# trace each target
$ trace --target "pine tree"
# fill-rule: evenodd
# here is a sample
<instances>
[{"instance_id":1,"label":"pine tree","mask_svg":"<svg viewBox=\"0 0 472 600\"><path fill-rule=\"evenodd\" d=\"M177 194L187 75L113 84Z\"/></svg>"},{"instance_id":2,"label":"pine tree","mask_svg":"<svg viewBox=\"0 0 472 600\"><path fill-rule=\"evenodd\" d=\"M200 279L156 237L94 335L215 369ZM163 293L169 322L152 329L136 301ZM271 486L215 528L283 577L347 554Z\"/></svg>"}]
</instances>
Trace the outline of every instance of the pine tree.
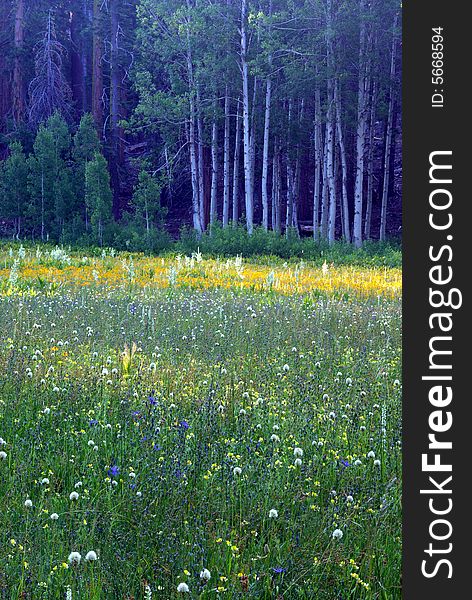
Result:
<instances>
[{"instance_id":1,"label":"pine tree","mask_svg":"<svg viewBox=\"0 0 472 600\"><path fill-rule=\"evenodd\" d=\"M60 113L66 118L70 118L70 107L71 91L68 83L62 71L64 48L61 43L57 40L54 22L51 10L48 15L46 31L42 40L35 46L35 71L36 75L29 85L30 100L28 113L30 123L35 126L56 112Z\"/></svg>"}]
</instances>

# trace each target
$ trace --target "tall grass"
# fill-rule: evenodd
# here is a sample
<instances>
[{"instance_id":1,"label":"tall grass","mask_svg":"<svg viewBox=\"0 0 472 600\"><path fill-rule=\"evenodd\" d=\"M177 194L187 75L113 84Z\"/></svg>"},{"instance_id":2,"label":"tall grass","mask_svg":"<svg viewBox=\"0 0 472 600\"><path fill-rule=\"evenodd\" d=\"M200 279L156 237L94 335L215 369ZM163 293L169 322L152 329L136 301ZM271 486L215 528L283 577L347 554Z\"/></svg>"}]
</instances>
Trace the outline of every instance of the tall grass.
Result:
<instances>
[{"instance_id":1,"label":"tall grass","mask_svg":"<svg viewBox=\"0 0 472 600\"><path fill-rule=\"evenodd\" d=\"M0 471L0 598L64 599L69 585L73 598L173 598L345 599L400 599L401 469L400 300L377 297L343 300L334 297L233 289L162 289L61 285L28 295L18 278L0 298L0 435L2 439ZM85 560L91 550L98 560Z\"/></svg>"}]
</instances>

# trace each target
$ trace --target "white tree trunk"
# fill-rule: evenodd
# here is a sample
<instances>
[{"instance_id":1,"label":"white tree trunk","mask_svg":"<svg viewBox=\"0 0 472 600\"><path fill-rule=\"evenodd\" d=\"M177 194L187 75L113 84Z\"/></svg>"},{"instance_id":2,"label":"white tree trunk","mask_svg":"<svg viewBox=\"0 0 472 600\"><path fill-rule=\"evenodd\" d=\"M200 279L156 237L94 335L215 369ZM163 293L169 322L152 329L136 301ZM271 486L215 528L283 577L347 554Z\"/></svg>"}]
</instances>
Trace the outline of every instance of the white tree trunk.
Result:
<instances>
[{"instance_id":1,"label":"white tree trunk","mask_svg":"<svg viewBox=\"0 0 472 600\"><path fill-rule=\"evenodd\" d=\"M364 228L364 238L368 240L371 238L372 207L373 203L374 171L373 153L374 149L374 138L376 113L377 91L378 88L376 79L374 79L372 87L369 122L367 164L367 187L366 208Z\"/></svg>"},{"instance_id":2,"label":"white tree trunk","mask_svg":"<svg viewBox=\"0 0 472 600\"><path fill-rule=\"evenodd\" d=\"M261 192L262 202L262 220L264 229L267 230L269 226L269 212L268 189L269 148L270 112L271 114L271 101L272 83L271 79L272 55L269 55L268 60L269 74L266 83L265 108L264 133L263 150L262 175L262 188ZM269 1L269 16L272 16L272 0Z\"/></svg>"},{"instance_id":3,"label":"white tree trunk","mask_svg":"<svg viewBox=\"0 0 472 600\"><path fill-rule=\"evenodd\" d=\"M327 184L329 195L328 231L328 240L329 244L334 243L335 239L336 211L336 198L334 166L334 125L333 121L332 94L332 80L331 85L327 86L330 88L328 92L328 108L326 129L327 145Z\"/></svg>"},{"instance_id":4,"label":"white tree trunk","mask_svg":"<svg viewBox=\"0 0 472 600\"><path fill-rule=\"evenodd\" d=\"M328 143L327 126L325 129L322 168L322 189L321 224L320 229L322 239L327 239L328 227L329 194L328 185L328 168L327 170Z\"/></svg>"},{"instance_id":5,"label":"white tree trunk","mask_svg":"<svg viewBox=\"0 0 472 600\"><path fill-rule=\"evenodd\" d=\"M225 91L224 122L224 146L223 169L223 227L227 227L229 220L230 183L230 106L230 101L228 92L228 88L227 86Z\"/></svg>"},{"instance_id":6,"label":"white tree trunk","mask_svg":"<svg viewBox=\"0 0 472 600\"><path fill-rule=\"evenodd\" d=\"M286 161L286 183L287 187L286 208L286 235L288 236L290 228L293 227L293 205L294 201L293 194L293 171L290 159L287 152Z\"/></svg>"},{"instance_id":7,"label":"white tree trunk","mask_svg":"<svg viewBox=\"0 0 472 600\"><path fill-rule=\"evenodd\" d=\"M356 170L354 200L354 215L353 240L356 247L361 247L362 241L363 192L364 174L365 137L367 116L366 105L367 75L366 54L365 50L366 44L366 29L365 18L366 0L360 0L360 17L361 21L360 30L359 66L358 89L358 109L356 139Z\"/></svg>"},{"instance_id":8,"label":"white tree trunk","mask_svg":"<svg viewBox=\"0 0 472 600\"><path fill-rule=\"evenodd\" d=\"M320 89L317 87L315 91L315 113L314 136L314 158L315 162L314 169L314 181L313 204L313 235L315 240L319 240L320 235L319 226L319 219L320 199L321 187L322 161L322 149L323 145L322 140L321 109Z\"/></svg>"},{"instance_id":9,"label":"white tree trunk","mask_svg":"<svg viewBox=\"0 0 472 600\"><path fill-rule=\"evenodd\" d=\"M240 140L241 120L239 104L240 103L238 98L238 103L236 119L235 142L233 168L233 179L232 202L232 218L233 226L235 226L239 219L239 173L240 151Z\"/></svg>"},{"instance_id":10,"label":"white tree trunk","mask_svg":"<svg viewBox=\"0 0 472 600\"><path fill-rule=\"evenodd\" d=\"M391 53L390 76L389 99L388 116L387 121L385 147L384 168L381 213L380 232L379 237L380 241L385 241L386 235L387 206L388 200L391 150L393 131L394 103L394 86L395 72L396 50L396 30L398 17L395 16L393 27L393 35Z\"/></svg>"},{"instance_id":11,"label":"white tree trunk","mask_svg":"<svg viewBox=\"0 0 472 600\"><path fill-rule=\"evenodd\" d=\"M288 118L286 142L286 189L287 187L286 196L286 207L285 232L288 237L289 231L293 224L293 183L294 185L293 176L293 171L291 163L290 150L291 133L292 123L292 101L291 98L288 102Z\"/></svg>"},{"instance_id":12,"label":"white tree trunk","mask_svg":"<svg viewBox=\"0 0 472 600\"><path fill-rule=\"evenodd\" d=\"M212 126L211 154L212 160L211 196L210 197L210 227L214 224L217 219L217 198L218 176L218 127L215 116Z\"/></svg>"},{"instance_id":13,"label":"white tree trunk","mask_svg":"<svg viewBox=\"0 0 472 600\"><path fill-rule=\"evenodd\" d=\"M294 177L293 188L294 186L293 199L293 226L296 230L298 236L299 234L299 229L298 218L300 201L301 191L301 142L297 141L297 147ZM298 127L300 132L303 132L303 124L305 112L305 101L303 97L300 102L299 119Z\"/></svg>"},{"instance_id":14,"label":"white tree trunk","mask_svg":"<svg viewBox=\"0 0 472 600\"><path fill-rule=\"evenodd\" d=\"M203 226L201 218L199 198L198 168L196 150L195 125L196 110L195 106L194 85L193 68L190 44L188 39L187 62L187 68L189 80L190 94L189 107L190 111L189 118L188 134L189 138L190 161L192 190L192 202L193 224L195 230L200 234L203 232Z\"/></svg>"},{"instance_id":15,"label":"white tree trunk","mask_svg":"<svg viewBox=\"0 0 472 600\"><path fill-rule=\"evenodd\" d=\"M327 147L327 180L329 195L328 237L329 244L333 244L335 240L336 210L336 192L335 183L334 160L335 147L334 140L334 89L333 76L334 72L333 57L332 28L332 0L328 0L327 5L327 67L328 71L327 90L327 104L326 125Z\"/></svg>"},{"instance_id":16,"label":"white tree trunk","mask_svg":"<svg viewBox=\"0 0 472 600\"><path fill-rule=\"evenodd\" d=\"M202 226L202 232L205 228L205 209L204 205L205 199L204 161L203 156L203 148L204 144L203 139L203 121L201 111L200 87L197 85L196 99L197 101L197 119L198 141L198 177L199 199L199 206L200 218Z\"/></svg>"},{"instance_id":17,"label":"white tree trunk","mask_svg":"<svg viewBox=\"0 0 472 600\"><path fill-rule=\"evenodd\" d=\"M263 226L267 231L269 224L269 213L268 190L268 177L269 155L269 135L270 121L271 99L271 86L272 86L270 77L268 77L266 85L265 108L264 137L263 148L262 177L262 198Z\"/></svg>"},{"instance_id":18,"label":"white tree trunk","mask_svg":"<svg viewBox=\"0 0 472 600\"><path fill-rule=\"evenodd\" d=\"M272 198L273 230L280 234L281 232L281 217L280 194L280 145L277 137L274 141L273 177Z\"/></svg>"},{"instance_id":19,"label":"white tree trunk","mask_svg":"<svg viewBox=\"0 0 472 600\"><path fill-rule=\"evenodd\" d=\"M276 140L274 140L274 150L272 160L272 183L271 206L271 226L273 231L277 230L276 229L276 208L275 204L276 200L275 199L276 177L277 176L276 171L276 153L275 148Z\"/></svg>"},{"instance_id":20,"label":"white tree trunk","mask_svg":"<svg viewBox=\"0 0 472 600\"><path fill-rule=\"evenodd\" d=\"M247 29L248 7L248 0L241 0L241 55L242 77L243 101L243 132L244 154L245 201L247 230L250 236L253 232L253 219L254 205L253 200L251 146L250 139L249 76L247 58Z\"/></svg>"},{"instance_id":21,"label":"white tree trunk","mask_svg":"<svg viewBox=\"0 0 472 600\"><path fill-rule=\"evenodd\" d=\"M344 237L347 242L351 241L348 197L347 184L347 164L345 148L342 128L341 107L341 103L339 89L339 83L337 79L335 83L334 94L336 117L337 136L341 161L342 179L342 213Z\"/></svg>"},{"instance_id":22,"label":"white tree trunk","mask_svg":"<svg viewBox=\"0 0 472 600\"><path fill-rule=\"evenodd\" d=\"M254 81L251 116L250 121L250 149L251 171L251 186L253 198L253 211L257 205L257 197L255 185L255 175L256 171L255 167L256 161L256 129L255 124L256 116L257 100L259 84L258 78L254 76Z\"/></svg>"}]
</instances>

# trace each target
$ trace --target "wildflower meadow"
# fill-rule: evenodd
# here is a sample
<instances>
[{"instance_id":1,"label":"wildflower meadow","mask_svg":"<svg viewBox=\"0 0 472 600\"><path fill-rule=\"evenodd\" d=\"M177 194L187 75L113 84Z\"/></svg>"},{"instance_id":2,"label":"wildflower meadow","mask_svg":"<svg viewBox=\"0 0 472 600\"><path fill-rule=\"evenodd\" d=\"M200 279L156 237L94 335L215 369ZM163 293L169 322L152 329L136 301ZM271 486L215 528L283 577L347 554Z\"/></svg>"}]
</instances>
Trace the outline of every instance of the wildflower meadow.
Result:
<instances>
[{"instance_id":1,"label":"wildflower meadow","mask_svg":"<svg viewBox=\"0 0 472 600\"><path fill-rule=\"evenodd\" d=\"M401 270L393 268L289 261L267 257L251 262L241 257L213 259L199 254L155 257L104 250L76 251L44 246L3 244L0 255L0 599L164 599L349 600L401 598Z\"/></svg>"}]
</instances>

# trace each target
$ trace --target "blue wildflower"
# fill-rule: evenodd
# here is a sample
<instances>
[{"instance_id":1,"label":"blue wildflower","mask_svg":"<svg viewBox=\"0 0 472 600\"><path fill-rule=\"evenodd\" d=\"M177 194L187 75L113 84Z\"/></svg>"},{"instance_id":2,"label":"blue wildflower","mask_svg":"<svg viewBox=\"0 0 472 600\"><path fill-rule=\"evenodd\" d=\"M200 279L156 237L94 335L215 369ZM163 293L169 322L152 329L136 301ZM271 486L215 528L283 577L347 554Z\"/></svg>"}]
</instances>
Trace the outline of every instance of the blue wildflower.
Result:
<instances>
[{"instance_id":1,"label":"blue wildflower","mask_svg":"<svg viewBox=\"0 0 472 600\"><path fill-rule=\"evenodd\" d=\"M108 475L111 477L115 477L119 474L120 470L118 466L116 465L112 465L108 470Z\"/></svg>"}]
</instances>

